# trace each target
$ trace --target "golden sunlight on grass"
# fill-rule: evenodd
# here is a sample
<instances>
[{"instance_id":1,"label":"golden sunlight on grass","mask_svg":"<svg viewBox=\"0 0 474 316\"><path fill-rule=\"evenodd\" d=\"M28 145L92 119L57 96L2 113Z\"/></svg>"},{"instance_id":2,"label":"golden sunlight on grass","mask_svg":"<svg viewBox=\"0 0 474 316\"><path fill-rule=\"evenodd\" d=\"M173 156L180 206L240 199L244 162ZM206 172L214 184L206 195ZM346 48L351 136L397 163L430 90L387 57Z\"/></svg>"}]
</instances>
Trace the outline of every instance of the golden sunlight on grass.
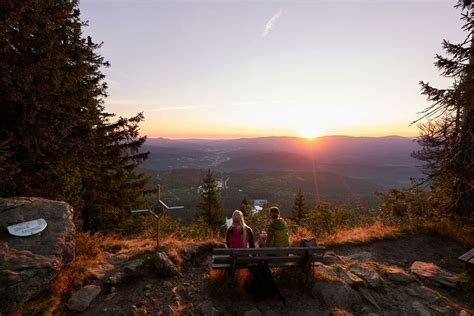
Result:
<instances>
[{"instance_id":1,"label":"golden sunlight on grass","mask_svg":"<svg viewBox=\"0 0 474 316\"><path fill-rule=\"evenodd\" d=\"M89 268L104 261L103 253L100 245L101 237L99 234L90 234L81 232L76 235L76 256L74 260L63 268L45 291L40 295L34 299L24 304L19 304L13 307L11 311L11 315L53 315L55 311L61 303L61 297L67 296L73 291L80 288L88 277Z\"/></svg>"},{"instance_id":2,"label":"golden sunlight on grass","mask_svg":"<svg viewBox=\"0 0 474 316\"><path fill-rule=\"evenodd\" d=\"M126 239L111 235L104 238L101 243L102 247L105 251L113 253L117 255L131 256L139 252L142 252L148 250L153 250L157 242L153 239L145 238Z\"/></svg>"},{"instance_id":3,"label":"golden sunlight on grass","mask_svg":"<svg viewBox=\"0 0 474 316\"><path fill-rule=\"evenodd\" d=\"M474 228L469 226L462 226L456 225L451 222L447 220L443 220L436 223L427 224L417 227L417 230L421 232L432 232L440 235L460 242L469 247L474 247Z\"/></svg>"},{"instance_id":4,"label":"golden sunlight on grass","mask_svg":"<svg viewBox=\"0 0 474 316\"><path fill-rule=\"evenodd\" d=\"M338 232L334 234L317 241L324 245L329 245L347 243L364 243L372 241L377 240L388 238L394 238L400 235L401 233L400 229L396 227L383 224L379 222L376 222L371 225L366 227L357 227L338 231Z\"/></svg>"}]
</instances>

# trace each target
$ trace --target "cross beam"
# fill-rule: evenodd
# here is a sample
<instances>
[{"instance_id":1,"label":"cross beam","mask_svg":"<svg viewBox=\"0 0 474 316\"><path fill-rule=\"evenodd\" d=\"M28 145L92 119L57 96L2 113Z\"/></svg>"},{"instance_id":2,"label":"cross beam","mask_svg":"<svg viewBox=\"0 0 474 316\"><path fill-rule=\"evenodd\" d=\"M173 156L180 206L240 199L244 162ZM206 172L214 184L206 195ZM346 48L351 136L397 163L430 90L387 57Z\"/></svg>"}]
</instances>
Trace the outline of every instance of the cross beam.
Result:
<instances>
[{"instance_id":1,"label":"cross beam","mask_svg":"<svg viewBox=\"0 0 474 316\"><path fill-rule=\"evenodd\" d=\"M153 215L157 221L157 239L156 248L158 249L160 246L160 221L162 216L169 210L182 209L185 207L183 206L176 206L170 207L161 200L160 194L161 192L160 185L158 185L157 190L157 205L152 209L140 209L132 210L131 213L134 214L144 213L147 212ZM158 208L159 208L163 211L157 213L153 210Z\"/></svg>"}]
</instances>

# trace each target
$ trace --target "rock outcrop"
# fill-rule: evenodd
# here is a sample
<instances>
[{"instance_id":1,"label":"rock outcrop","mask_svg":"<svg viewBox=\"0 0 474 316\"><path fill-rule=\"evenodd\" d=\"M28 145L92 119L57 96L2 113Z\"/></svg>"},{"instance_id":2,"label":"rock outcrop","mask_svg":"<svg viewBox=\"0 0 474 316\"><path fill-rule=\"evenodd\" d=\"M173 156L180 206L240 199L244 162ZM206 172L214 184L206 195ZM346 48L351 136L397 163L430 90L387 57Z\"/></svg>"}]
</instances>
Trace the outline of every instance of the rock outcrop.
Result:
<instances>
[{"instance_id":1,"label":"rock outcrop","mask_svg":"<svg viewBox=\"0 0 474 316\"><path fill-rule=\"evenodd\" d=\"M74 235L75 229L73 222L73 210L71 206L64 202L53 201L40 198L19 198L0 199L0 295L2 302L2 308L7 308L10 304L24 302L40 293L57 274L64 265L74 259L75 249ZM36 219L43 218L47 221L47 228L39 234L27 237L16 237L9 234L6 227L12 225Z\"/></svg>"},{"instance_id":2,"label":"rock outcrop","mask_svg":"<svg viewBox=\"0 0 474 316\"><path fill-rule=\"evenodd\" d=\"M377 272L372 268L368 266L358 265L360 264L355 264L351 266L350 267L350 272L358 276L367 282L371 287L376 288L382 286L383 282L383 280Z\"/></svg>"},{"instance_id":3,"label":"rock outcrop","mask_svg":"<svg viewBox=\"0 0 474 316\"><path fill-rule=\"evenodd\" d=\"M415 261L410 268L411 273L417 277L421 279L421 281L427 284L435 286L440 286L450 288L455 288L459 281L456 275L432 263L423 262L419 261Z\"/></svg>"},{"instance_id":4,"label":"rock outcrop","mask_svg":"<svg viewBox=\"0 0 474 316\"><path fill-rule=\"evenodd\" d=\"M167 253L162 252L158 252L155 257L154 262L154 266L157 273L161 276L167 277L176 275L179 272L177 267L175 265L166 254Z\"/></svg>"},{"instance_id":5,"label":"rock outcrop","mask_svg":"<svg viewBox=\"0 0 474 316\"><path fill-rule=\"evenodd\" d=\"M69 300L66 305L70 311L84 312L89 306L92 301L100 294L101 290L100 286L94 285L89 285L82 288L74 293Z\"/></svg>"},{"instance_id":6,"label":"rock outcrop","mask_svg":"<svg viewBox=\"0 0 474 316\"><path fill-rule=\"evenodd\" d=\"M388 280L389 280L395 283L403 285L413 282L413 280L411 276L401 268L393 266L389 266L384 273Z\"/></svg>"}]
</instances>

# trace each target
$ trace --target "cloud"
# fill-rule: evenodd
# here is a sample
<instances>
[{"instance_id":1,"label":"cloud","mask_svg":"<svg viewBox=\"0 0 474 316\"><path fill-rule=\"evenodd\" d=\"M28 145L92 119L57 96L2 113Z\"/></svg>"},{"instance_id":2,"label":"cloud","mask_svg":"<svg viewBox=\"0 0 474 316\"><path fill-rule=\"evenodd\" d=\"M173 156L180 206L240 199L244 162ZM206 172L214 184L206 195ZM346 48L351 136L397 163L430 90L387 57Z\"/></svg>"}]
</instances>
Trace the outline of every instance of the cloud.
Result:
<instances>
[{"instance_id":1,"label":"cloud","mask_svg":"<svg viewBox=\"0 0 474 316\"><path fill-rule=\"evenodd\" d=\"M153 112L172 111L187 110L191 110L200 109L218 107L215 105L191 105L189 106L178 106L162 107L149 110L145 110L148 112Z\"/></svg>"},{"instance_id":2,"label":"cloud","mask_svg":"<svg viewBox=\"0 0 474 316\"><path fill-rule=\"evenodd\" d=\"M182 111L191 110L195 110L215 108L234 107L247 107L245 106L255 107L275 105L289 105L303 102L304 101L291 99L287 100L263 99L259 100L243 101L215 104L182 105L174 106L158 106L156 101L149 101L141 99L105 99L105 105L108 106L134 108L134 109L141 108L141 111L148 112Z\"/></svg>"},{"instance_id":3,"label":"cloud","mask_svg":"<svg viewBox=\"0 0 474 316\"><path fill-rule=\"evenodd\" d=\"M265 28L261 35L262 37L266 37L269 33L275 26L277 21L282 14L283 12L281 8L277 13L272 16L267 22L265 26Z\"/></svg>"}]
</instances>

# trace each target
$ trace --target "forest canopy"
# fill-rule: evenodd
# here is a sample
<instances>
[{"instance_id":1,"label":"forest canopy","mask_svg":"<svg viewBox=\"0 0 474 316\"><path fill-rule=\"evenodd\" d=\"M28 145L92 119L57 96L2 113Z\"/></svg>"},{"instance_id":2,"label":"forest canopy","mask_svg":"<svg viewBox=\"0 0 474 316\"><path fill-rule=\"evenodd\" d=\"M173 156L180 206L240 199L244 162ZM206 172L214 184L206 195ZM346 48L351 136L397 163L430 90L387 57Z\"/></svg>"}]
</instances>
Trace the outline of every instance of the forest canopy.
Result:
<instances>
[{"instance_id":1,"label":"forest canopy","mask_svg":"<svg viewBox=\"0 0 474 316\"><path fill-rule=\"evenodd\" d=\"M0 132L0 197L35 196L66 201L76 208L76 220L88 231L110 227L118 222L130 208L137 205L146 186L147 179L137 171L137 166L149 155L139 151L146 138L139 135L139 124L145 117L140 113L131 118L115 118L114 114L106 113L103 104L107 94L107 86L102 69L110 64L96 52L101 47L89 37L84 37L82 31L88 22L81 21L78 0L61 0L49 1L27 0L23 1L5 1L0 4Z\"/></svg>"}]
</instances>

